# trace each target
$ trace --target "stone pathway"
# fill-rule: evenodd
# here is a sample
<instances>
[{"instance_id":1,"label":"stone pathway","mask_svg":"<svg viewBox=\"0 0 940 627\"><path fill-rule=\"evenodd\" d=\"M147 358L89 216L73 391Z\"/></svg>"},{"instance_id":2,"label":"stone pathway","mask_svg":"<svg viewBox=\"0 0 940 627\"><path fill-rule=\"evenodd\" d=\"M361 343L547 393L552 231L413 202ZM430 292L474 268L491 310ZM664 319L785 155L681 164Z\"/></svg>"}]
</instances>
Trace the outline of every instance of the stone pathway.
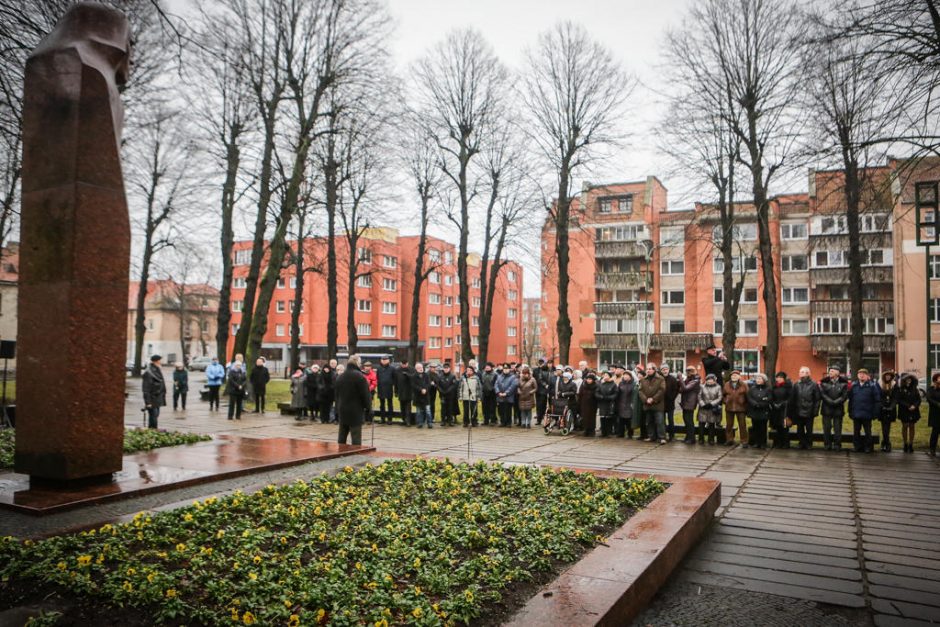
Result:
<instances>
[{"instance_id":1,"label":"stone pathway","mask_svg":"<svg viewBox=\"0 0 940 627\"><path fill-rule=\"evenodd\" d=\"M763 451L720 446L655 445L643 442L542 434L541 430L482 428L473 429L470 459L713 477L722 481L722 502L710 532L635 624L668 625L734 624L821 625L829 624L924 625L940 621L940 464L924 454L859 455L817 451ZM270 412L264 415L245 413L241 421L227 421L225 411L209 412L206 404L196 400L185 413L165 408L159 424L164 428L204 433L225 433L262 437L278 436L335 440L336 426L302 422ZM363 444L373 444L380 451L467 458L468 430L459 427L422 429L378 425L364 430ZM129 382L125 421L128 426L140 426L139 382Z\"/></svg>"}]
</instances>

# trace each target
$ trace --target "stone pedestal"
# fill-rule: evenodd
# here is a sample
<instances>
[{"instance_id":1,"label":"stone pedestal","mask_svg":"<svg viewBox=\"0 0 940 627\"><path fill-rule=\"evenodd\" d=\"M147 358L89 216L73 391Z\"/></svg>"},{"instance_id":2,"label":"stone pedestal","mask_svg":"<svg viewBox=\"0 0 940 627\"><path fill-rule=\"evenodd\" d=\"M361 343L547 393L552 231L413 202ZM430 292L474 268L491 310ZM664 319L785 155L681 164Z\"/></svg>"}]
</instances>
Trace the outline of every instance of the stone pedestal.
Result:
<instances>
[{"instance_id":1,"label":"stone pedestal","mask_svg":"<svg viewBox=\"0 0 940 627\"><path fill-rule=\"evenodd\" d=\"M19 344L15 470L42 484L107 479L122 467L130 229L120 161L119 144L123 119L118 87L127 77L130 29L122 13L101 5L79 4L72 7L30 56L26 66L24 91L22 205L19 304Z\"/></svg>"}]
</instances>

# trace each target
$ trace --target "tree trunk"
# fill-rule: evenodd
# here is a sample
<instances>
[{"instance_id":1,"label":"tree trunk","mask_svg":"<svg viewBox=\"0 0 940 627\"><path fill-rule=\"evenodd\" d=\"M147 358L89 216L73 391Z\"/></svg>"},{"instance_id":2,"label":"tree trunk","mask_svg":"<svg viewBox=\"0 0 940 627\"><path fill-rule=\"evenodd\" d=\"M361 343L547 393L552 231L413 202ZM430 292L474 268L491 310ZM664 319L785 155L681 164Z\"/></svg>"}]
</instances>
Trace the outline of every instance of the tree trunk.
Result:
<instances>
[{"instance_id":1,"label":"tree trunk","mask_svg":"<svg viewBox=\"0 0 940 627\"><path fill-rule=\"evenodd\" d=\"M569 186L570 168L568 160L563 160L559 173L558 195L554 225L556 233L555 247L557 260L558 282L558 318L556 322L556 329L559 347L559 362L564 365L569 363L571 337L573 332L568 310L568 299L569 277L568 273L570 252L569 243L569 213L570 209Z\"/></svg>"},{"instance_id":2,"label":"tree trunk","mask_svg":"<svg viewBox=\"0 0 940 627\"><path fill-rule=\"evenodd\" d=\"M358 351L358 337L355 318L356 304L355 288L357 277L359 261L358 250L359 233L354 219L351 232L347 235L349 245L348 258L349 271L347 279L347 354L351 355Z\"/></svg>"},{"instance_id":3,"label":"tree trunk","mask_svg":"<svg viewBox=\"0 0 940 627\"><path fill-rule=\"evenodd\" d=\"M233 218L235 195L235 188L240 159L240 151L237 144L237 136L234 132L227 146L226 155L227 170L222 192L220 246L222 262L222 279L217 317L216 354L223 361L226 354L231 318L231 287L233 275L233 245L234 241Z\"/></svg>"},{"instance_id":4,"label":"tree trunk","mask_svg":"<svg viewBox=\"0 0 940 627\"><path fill-rule=\"evenodd\" d=\"M298 368L300 360L300 336L299 321L302 308L305 276L304 269L305 247L305 213L300 211L298 230L298 235L296 244L297 248L294 258L295 274L295 282L293 306L291 313L290 362L290 371L293 372Z\"/></svg>"},{"instance_id":5,"label":"tree trunk","mask_svg":"<svg viewBox=\"0 0 940 627\"><path fill-rule=\"evenodd\" d=\"M336 231L336 218L338 187L336 172L336 166L333 161L333 153L332 140L330 140L329 156L325 174L326 198L326 211L328 220L327 237L327 275L328 309L327 336L327 352L328 358L334 358L337 352L338 334L338 311L337 276Z\"/></svg>"},{"instance_id":6,"label":"tree trunk","mask_svg":"<svg viewBox=\"0 0 940 627\"><path fill-rule=\"evenodd\" d=\"M764 173L761 150L758 144L755 113L749 111L750 138L747 143L750 156L754 205L757 211L758 241L763 282L763 294L766 310L767 343L765 349L764 372L775 372L779 348L780 323L777 309L778 295L769 218L770 210L766 187L763 179Z\"/></svg>"},{"instance_id":7,"label":"tree trunk","mask_svg":"<svg viewBox=\"0 0 940 627\"><path fill-rule=\"evenodd\" d=\"M132 371L133 376L140 377L142 368L144 336L146 332L145 317L145 305L148 288L150 267L152 256L152 234L148 228L145 238L144 249L136 306L135 325L135 346L134 361Z\"/></svg>"},{"instance_id":8,"label":"tree trunk","mask_svg":"<svg viewBox=\"0 0 940 627\"><path fill-rule=\"evenodd\" d=\"M188 365L188 350L185 335L187 324L185 294L185 283L179 286L178 294L179 298L179 330L180 338L181 360L184 366Z\"/></svg>"},{"instance_id":9,"label":"tree trunk","mask_svg":"<svg viewBox=\"0 0 940 627\"><path fill-rule=\"evenodd\" d=\"M848 345L848 363L846 367L856 371L861 367L864 345L864 338L862 257L859 219L860 215L860 180L859 165L848 142L844 140L842 144L842 150L845 173L845 182L844 191L846 203L846 215L849 234L849 274L848 291L850 299L850 335Z\"/></svg>"},{"instance_id":10,"label":"tree trunk","mask_svg":"<svg viewBox=\"0 0 940 627\"><path fill-rule=\"evenodd\" d=\"M418 359L419 326L421 298L421 288L425 279L424 268L424 258L427 246L427 222L425 218L427 211L427 201L423 199L421 212L422 218L422 228L419 237L414 273L414 287L409 328L409 344L408 348L409 362L414 364Z\"/></svg>"},{"instance_id":11,"label":"tree trunk","mask_svg":"<svg viewBox=\"0 0 940 627\"><path fill-rule=\"evenodd\" d=\"M482 309L480 319L480 361L485 364L488 359L489 338L492 328L492 318L498 275L505 263L502 259L502 253L505 243L507 224L503 223L500 227L498 240L496 244L492 262L489 267L489 276L486 291L483 295ZM517 334L520 332L517 327Z\"/></svg>"},{"instance_id":12,"label":"tree trunk","mask_svg":"<svg viewBox=\"0 0 940 627\"><path fill-rule=\"evenodd\" d=\"M461 208L458 259L458 280L459 304L461 328L461 358L464 364L468 363L474 356L470 328L470 314L468 268L469 203L467 173L470 156L466 146L467 137L462 138L459 157L460 165L458 180Z\"/></svg>"}]
</instances>

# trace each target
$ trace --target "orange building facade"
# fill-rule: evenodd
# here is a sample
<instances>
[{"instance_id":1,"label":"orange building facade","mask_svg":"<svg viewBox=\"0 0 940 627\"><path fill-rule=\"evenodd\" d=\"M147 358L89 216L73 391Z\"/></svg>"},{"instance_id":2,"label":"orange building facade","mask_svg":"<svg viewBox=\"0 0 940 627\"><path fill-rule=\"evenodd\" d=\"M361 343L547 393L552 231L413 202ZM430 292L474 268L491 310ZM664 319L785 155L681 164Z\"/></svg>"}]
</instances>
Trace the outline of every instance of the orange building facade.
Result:
<instances>
[{"instance_id":1,"label":"orange building facade","mask_svg":"<svg viewBox=\"0 0 940 627\"><path fill-rule=\"evenodd\" d=\"M847 364L850 309L847 260L848 240L841 171L811 171L808 193L780 195L771 200L769 225L772 238L781 331L777 368L794 376L801 365L820 375L830 364L853 370L863 366L875 371L897 368L922 373L927 369L925 251L916 246L912 201L914 181L940 178L940 164L930 162L911 169L909 162L891 161L887 166L866 170L862 202L864 364ZM714 207L698 204L688 210L667 210L667 189L653 176L642 182L585 186L572 203L571 264L568 309L574 331L569 357L571 364L583 360L601 368L613 363L635 364L648 359L677 369L699 364L705 348L712 343L720 347L723 328L722 260L715 242L722 234ZM762 272L757 249L757 226L754 205L736 204L734 277L743 277L734 366L746 372L763 372L767 332ZM553 229L548 222L542 232L542 310L541 344L548 358L558 359L556 324L558 298ZM931 369L940 369L940 280L931 280L931 300L937 325L931 330ZM638 335L644 315L651 319L648 356L641 356ZM940 254L931 254L932 276L940 279Z\"/></svg>"},{"instance_id":2,"label":"orange building facade","mask_svg":"<svg viewBox=\"0 0 940 627\"><path fill-rule=\"evenodd\" d=\"M406 358L415 287L414 270L417 259L418 236L402 236L393 228L370 228L360 238L353 303L359 353L371 358L388 353L396 361ZM437 238L429 237L424 263L428 275L421 287L418 321L419 351L424 362L437 363L460 361L461 346L456 254L456 246ZM299 327L301 358L307 362L329 360L326 347L328 316L326 270L327 242L325 238L310 238L305 245L305 266L311 269L305 273ZM516 262L510 262L501 268L495 293L488 359L496 361L516 361L521 351L522 337L522 270ZM262 346L263 354L279 368L289 361L291 318L295 297L295 269L294 265L282 271L269 312L268 326ZM348 338L347 330L349 259L349 246L345 237L337 237L338 344L340 356L346 353ZM240 324L250 256L251 241L235 243L232 297L232 322L230 350ZM468 269L472 342L477 355L479 339L479 312L481 303L480 258L472 253L468 258Z\"/></svg>"}]
</instances>

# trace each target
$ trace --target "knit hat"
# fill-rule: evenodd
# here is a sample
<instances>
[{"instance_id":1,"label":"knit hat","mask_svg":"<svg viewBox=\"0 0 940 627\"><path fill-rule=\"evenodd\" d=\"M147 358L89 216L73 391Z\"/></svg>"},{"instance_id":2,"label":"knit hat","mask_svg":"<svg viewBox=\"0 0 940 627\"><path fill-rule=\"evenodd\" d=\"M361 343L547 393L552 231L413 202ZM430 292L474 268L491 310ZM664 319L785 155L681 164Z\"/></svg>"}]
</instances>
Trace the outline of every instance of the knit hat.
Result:
<instances>
[{"instance_id":1,"label":"knit hat","mask_svg":"<svg viewBox=\"0 0 940 627\"><path fill-rule=\"evenodd\" d=\"M781 378L786 379L787 377L787 373L783 371L781 371L776 373L775 378Z\"/></svg>"},{"instance_id":2,"label":"knit hat","mask_svg":"<svg viewBox=\"0 0 940 627\"><path fill-rule=\"evenodd\" d=\"M709 380L713 380L717 381L717 378L715 374L711 373L706 376L706 381Z\"/></svg>"}]
</instances>

